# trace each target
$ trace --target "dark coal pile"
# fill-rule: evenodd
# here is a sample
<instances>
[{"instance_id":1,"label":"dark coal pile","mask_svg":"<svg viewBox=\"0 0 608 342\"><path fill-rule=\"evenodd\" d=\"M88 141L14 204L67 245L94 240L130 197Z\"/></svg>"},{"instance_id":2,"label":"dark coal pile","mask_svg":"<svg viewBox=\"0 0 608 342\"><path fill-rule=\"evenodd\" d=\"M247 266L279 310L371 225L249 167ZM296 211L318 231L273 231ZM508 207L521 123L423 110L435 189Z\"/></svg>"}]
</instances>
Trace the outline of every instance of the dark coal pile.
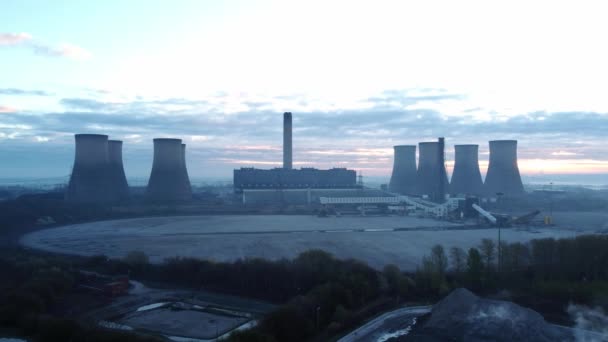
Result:
<instances>
[{"instance_id":1,"label":"dark coal pile","mask_svg":"<svg viewBox=\"0 0 608 342\"><path fill-rule=\"evenodd\" d=\"M570 333L547 323L541 315L534 311L510 302L480 298L465 289L456 289L434 307L429 318L423 326L415 333L418 337L427 336L429 340L462 341L472 342L491 341L502 341L506 342L523 341L551 342L576 340Z\"/></svg>"}]
</instances>

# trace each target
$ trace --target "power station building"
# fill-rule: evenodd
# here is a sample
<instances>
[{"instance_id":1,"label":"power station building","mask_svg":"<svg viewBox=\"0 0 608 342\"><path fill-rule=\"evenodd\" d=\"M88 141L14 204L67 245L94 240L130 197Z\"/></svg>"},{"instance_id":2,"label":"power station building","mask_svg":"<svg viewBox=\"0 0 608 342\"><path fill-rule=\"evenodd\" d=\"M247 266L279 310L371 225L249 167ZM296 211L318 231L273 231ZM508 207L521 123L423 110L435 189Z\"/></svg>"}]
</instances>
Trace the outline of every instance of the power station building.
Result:
<instances>
[{"instance_id":1,"label":"power station building","mask_svg":"<svg viewBox=\"0 0 608 342\"><path fill-rule=\"evenodd\" d=\"M306 188L321 189L352 189L357 187L357 176L355 171L342 168L334 168L326 170L322 170L314 168L308 168L294 169L292 155L292 113L286 112L283 116L283 168L268 169L246 168L235 169L233 175L233 180L235 193L242 193L246 190L308 189ZM262 195L259 191L255 193Z\"/></svg>"},{"instance_id":2,"label":"power station building","mask_svg":"<svg viewBox=\"0 0 608 342\"><path fill-rule=\"evenodd\" d=\"M293 189L316 188L324 189L337 188L352 188L356 187L356 171L343 168L335 168L327 170L322 170L314 168L289 169L281 168L268 169L243 168L234 170L234 188L237 193L241 193L245 189Z\"/></svg>"}]
</instances>

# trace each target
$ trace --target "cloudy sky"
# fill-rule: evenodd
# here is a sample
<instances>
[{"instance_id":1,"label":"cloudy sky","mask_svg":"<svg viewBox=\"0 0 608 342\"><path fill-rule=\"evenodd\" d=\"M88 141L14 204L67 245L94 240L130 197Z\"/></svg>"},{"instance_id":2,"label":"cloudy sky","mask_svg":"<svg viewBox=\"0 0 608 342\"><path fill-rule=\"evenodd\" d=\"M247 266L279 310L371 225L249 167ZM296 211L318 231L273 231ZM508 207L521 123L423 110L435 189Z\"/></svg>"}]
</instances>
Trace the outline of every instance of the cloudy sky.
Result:
<instances>
[{"instance_id":1,"label":"cloudy sky","mask_svg":"<svg viewBox=\"0 0 608 342\"><path fill-rule=\"evenodd\" d=\"M181 137L188 146L189 173L195 177L230 178L232 169L243 166L272 167L281 165L282 111L294 112L294 160L296 166L350 167L370 176L390 176L393 144L413 144L446 136L448 164L453 158L453 143L479 143L482 173L488 157L488 139L519 139L520 168L525 175L578 174L608 174L608 95L608 60L606 6L603 1L478 1L297 1L51 1L8 0L0 2L0 177L64 177L69 174L74 154L73 133L102 133L124 141L124 161L128 177L147 177L151 166L153 137Z\"/></svg>"}]
</instances>

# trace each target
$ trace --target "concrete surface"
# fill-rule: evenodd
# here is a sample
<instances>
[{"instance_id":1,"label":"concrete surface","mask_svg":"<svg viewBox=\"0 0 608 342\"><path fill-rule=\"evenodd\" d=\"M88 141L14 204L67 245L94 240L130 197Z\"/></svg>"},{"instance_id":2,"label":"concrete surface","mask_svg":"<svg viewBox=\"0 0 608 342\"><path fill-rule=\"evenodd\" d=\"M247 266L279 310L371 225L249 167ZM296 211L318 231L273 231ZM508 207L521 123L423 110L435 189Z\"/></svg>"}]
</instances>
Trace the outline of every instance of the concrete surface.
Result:
<instances>
[{"instance_id":1,"label":"concrete surface","mask_svg":"<svg viewBox=\"0 0 608 342\"><path fill-rule=\"evenodd\" d=\"M365 261L372 267L381 268L390 262L405 270L415 270L422 256L427 255L434 244L442 244L446 249L456 245L466 249L478 245L483 238L497 239L496 228L473 229L446 222L410 217L339 217L320 218L313 216L277 215L226 215L214 216L157 217L94 222L41 230L24 235L20 241L24 246L53 252L86 255L104 254L110 257L123 257L129 252L135 250L145 251L152 262L162 262L166 257L186 256L224 261L232 261L239 258L258 257L271 259L292 258L304 251L314 248L319 248L332 253L339 258L355 258ZM502 230L502 238L506 241L527 241L533 239L551 237L560 238L595 232L605 224L597 223L588 229L570 225L566 227L514 228ZM574 219L571 213L570 220Z\"/></svg>"},{"instance_id":2,"label":"concrete surface","mask_svg":"<svg viewBox=\"0 0 608 342\"><path fill-rule=\"evenodd\" d=\"M337 342L371 342L386 341L393 337L397 337L407 335L407 332L415 322L416 318L430 312L432 306L419 306L415 307L407 307L388 312L376 318L341 338Z\"/></svg>"}]
</instances>

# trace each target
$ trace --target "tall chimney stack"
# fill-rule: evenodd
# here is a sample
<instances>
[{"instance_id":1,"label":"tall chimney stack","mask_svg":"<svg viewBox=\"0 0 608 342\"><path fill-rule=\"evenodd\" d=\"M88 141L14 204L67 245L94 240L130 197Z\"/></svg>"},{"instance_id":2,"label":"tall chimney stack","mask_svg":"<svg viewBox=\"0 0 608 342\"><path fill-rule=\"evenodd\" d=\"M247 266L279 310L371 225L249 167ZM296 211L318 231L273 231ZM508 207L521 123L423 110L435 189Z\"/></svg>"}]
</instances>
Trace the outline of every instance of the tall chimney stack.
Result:
<instances>
[{"instance_id":1,"label":"tall chimney stack","mask_svg":"<svg viewBox=\"0 0 608 342\"><path fill-rule=\"evenodd\" d=\"M284 112L283 139L283 169L292 169L292 112Z\"/></svg>"}]
</instances>

